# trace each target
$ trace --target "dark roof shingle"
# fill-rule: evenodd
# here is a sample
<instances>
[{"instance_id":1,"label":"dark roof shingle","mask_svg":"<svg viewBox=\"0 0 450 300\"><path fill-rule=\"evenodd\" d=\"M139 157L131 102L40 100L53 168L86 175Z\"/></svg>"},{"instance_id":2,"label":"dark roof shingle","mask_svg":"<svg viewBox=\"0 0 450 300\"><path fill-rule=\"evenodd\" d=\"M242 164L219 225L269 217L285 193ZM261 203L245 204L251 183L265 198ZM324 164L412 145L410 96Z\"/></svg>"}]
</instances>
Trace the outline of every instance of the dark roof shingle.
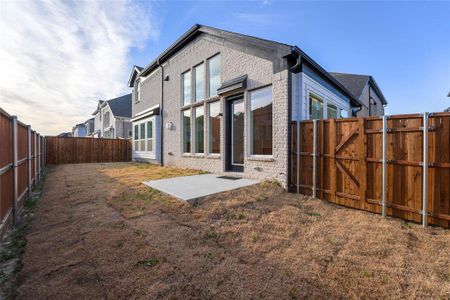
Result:
<instances>
[{"instance_id":1,"label":"dark roof shingle","mask_svg":"<svg viewBox=\"0 0 450 300\"><path fill-rule=\"evenodd\" d=\"M108 100L106 100L109 106L115 117L124 117L131 118L132 112L132 100L131 93L120 97Z\"/></svg>"},{"instance_id":2,"label":"dark roof shingle","mask_svg":"<svg viewBox=\"0 0 450 300\"><path fill-rule=\"evenodd\" d=\"M333 77L334 77L342 84L357 98L359 98L364 88L370 79L370 76L366 75L348 74L343 73L329 72Z\"/></svg>"}]
</instances>

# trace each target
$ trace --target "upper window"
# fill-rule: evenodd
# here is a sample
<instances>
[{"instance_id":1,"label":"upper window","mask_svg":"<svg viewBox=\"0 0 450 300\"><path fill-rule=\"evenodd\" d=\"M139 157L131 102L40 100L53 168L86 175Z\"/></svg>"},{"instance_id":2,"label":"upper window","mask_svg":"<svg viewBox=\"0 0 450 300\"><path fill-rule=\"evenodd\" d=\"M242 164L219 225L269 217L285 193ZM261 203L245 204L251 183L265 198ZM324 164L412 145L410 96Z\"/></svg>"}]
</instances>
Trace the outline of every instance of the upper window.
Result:
<instances>
[{"instance_id":1,"label":"upper window","mask_svg":"<svg viewBox=\"0 0 450 300\"><path fill-rule=\"evenodd\" d=\"M208 153L215 154L220 153L220 101L215 101L217 102L210 103L209 106L208 135L209 133L208 140Z\"/></svg>"},{"instance_id":2,"label":"upper window","mask_svg":"<svg viewBox=\"0 0 450 300\"><path fill-rule=\"evenodd\" d=\"M136 83L136 92L135 97L136 97L135 101L136 103L140 102L141 98L141 91L140 93L141 84L140 80L137 80Z\"/></svg>"},{"instance_id":3,"label":"upper window","mask_svg":"<svg viewBox=\"0 0 450 300\"><path fill-rule=\"evenodd\" d=\"M195 132L195 153L204 153L204 106L200 106L195 108L195 122L194 126Z\"/></svg>"},{"instance_id":4,"label":"upper window","mask_svg":"<svg viewBox=\"0 0 450 300\"><path fill-rule=\"evenodd\" d=\"M110 113L108 110L106 113L105 111L104 120L104 126L107 127L111 125L110 122Z\"/></svg>"},{"instance_id":5,"label":"upper window","mask_svg":"<svg viewBox=\"0 0 450 300\"><path fill-rule=\"evenodd\" d=\"M319 97L312 94L309 94L309 112L310 118L308 118L312 120L315 119L323 119L323 100Z\"/></svg>"},{"instance_id":6,"label":"upper window","mask_svg":"<svg viewBox=\"0 0 450 300\"><path fill-rule=\"evenodd\" d=\"M189 71L183 74L182 73L183 91L183 105L187 105L191 103L191 72Z\"/></svg>"},{"instance_id":7,"label":"upper window","mask_svg":"<svg viewBox=\"0 0 450 300\"><path fill-rule=\"evenodd\" d=\"M186 153L190 153L191 151L191 145L190 141L191 137L191 123L190 125L191 119L191 115L190 110L186 110L182 112L183 120L183 137L182 135L183 143L183 152Z\"/></svg>"},{"instance_id":8,"label":"upper window","mask_svg":"<svg viewBox=\"0 0 450 300\"><path fill-rule=\"evenodd\" d=\"M195 101L199 101L204 99L205 97L205 70L204 63L201 64L194 68L195 76Z\"/></svg>"},{"instance_id":9,"label":"upper window","mask_svg":"<svg viewBox=\"0 0 450 300\"><path fill-rule=\"evenodd\" d=\"M208 72L209 92L207 96L212 97L217 95L217 91L221 84L221 70L220 59L220 55L216 55L208 60Z\"/></svg>"},{"instance_id":10,"label":"upper window","mask_svg":"<svg viewBox=\"0 0 450 300\"><path fill-rule=\"evenodd\" d=\"M329 119L333 119L337 118L337 108L336 106L332 104L328 104L327 107L327 118Z\"/></svg>"},{"instance_id":11,"label":"upper window","mask_svg":"<svg viewBox=\"0 0 450 300\"><path fill-rule=\"evenodd\" d=\"M249 98L250 100L250 129L251 135L250 144L251 154L262 155L272 155L272 125L273 119L272 115L273 111L272 98L272 87L270 86L250 92Z\"/></svg>"}]
</instances>

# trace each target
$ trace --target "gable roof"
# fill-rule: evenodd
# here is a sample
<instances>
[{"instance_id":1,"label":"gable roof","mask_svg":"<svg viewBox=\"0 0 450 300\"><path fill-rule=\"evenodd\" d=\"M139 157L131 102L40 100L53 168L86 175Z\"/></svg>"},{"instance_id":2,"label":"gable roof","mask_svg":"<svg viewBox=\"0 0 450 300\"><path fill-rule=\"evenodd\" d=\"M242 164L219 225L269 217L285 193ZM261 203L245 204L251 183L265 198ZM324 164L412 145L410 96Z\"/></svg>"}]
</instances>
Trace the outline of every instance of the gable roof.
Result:
<instances>
[{"instance_id":1,"label":"gable roof","mask_svg":"<svg viewBox=\"0 0 450 300\"><path fill-rule=\"evenodd\" d=\"M122 117L131 118L132 112L132 100L131 93L120 97L108 100L106 100L106 102L109 106L112 112L115 117Z\"/></svg>"},{"instance_id":2,"label":"gable roof","mask_svg":"<svg viewBox=\"0 0 450 300\"><path fill-rule=\"evenodd\" d=\"M222 40L225 45L236 45L244 51L250 51L254 55L274 61L281 58L291 57L301 61L305 61L310 65L323 77L350 99L351 103L355 106L361 106L361 102L348 89L332 76L310 57L304 53L301 49L295 46L251 36L219 29L205 25L195 24L185 33L148 65L140 71L134 65L128 84L130 88L135 78L135 74L139 72L138 76L145 76L149 74L181 49L188 44L195 38L201 34L207 34Z\"/></svg>"},{"instance_id":3,"label":"gable roof","mask_svg":"<svg viewBox=\"0 0 450 300\"><path fill-rule=\"evenodd\" d=\"M131 87L137 75L138 76L140 74L143 69L143 67L138 66L134 65L132 69L132 71L128 82L128 86Z\"/></svg>"},{"instance_id":4,"label":"gable roof","mask_svg":"<svg viewBox=\"0 0 450 300\"><path fill-rule=\"evenodd\" d=\"M384 96L373 77L369 75L365 75L353 74L344 73L330 72L330 74L334 77L346 87L353 95L359 99L364 89L367 84L371 84L373 88L380 98L383 104L388 104Z\"/></svg>"}]
</instances>

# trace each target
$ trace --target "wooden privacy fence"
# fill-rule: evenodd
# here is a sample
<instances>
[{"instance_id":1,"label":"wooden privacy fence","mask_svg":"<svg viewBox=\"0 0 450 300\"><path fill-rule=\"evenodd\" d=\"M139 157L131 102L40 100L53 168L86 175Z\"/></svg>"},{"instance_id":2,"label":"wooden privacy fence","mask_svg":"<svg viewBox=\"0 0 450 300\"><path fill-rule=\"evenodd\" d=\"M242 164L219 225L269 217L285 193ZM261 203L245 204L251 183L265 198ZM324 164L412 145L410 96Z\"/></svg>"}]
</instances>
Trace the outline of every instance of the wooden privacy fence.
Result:
<instances>
[{"instance_id":1,"label":"wooden privacy fence","mask_svg":"<svg viewBox=\"0 0 450 300\"><path fill-rule=\"evenodd\" d=\"M310 195L341 205L413 221L420 222L424 225L433 224L450 228L450 113L395 115L391 116L292 122L291 167L290 191Z\"/></svg>"},{"instance_id":2,"label":"wooden privacy fence","mask_svg":"<svg viewBox=\"0 0 450 300\"><path fill-rule=\"evenodd\" d=\"M44 141L44 137L32 130L30 125L26 125L19 121L16 116L12 116L0 108L0 217L1 221L0 228L0 240L2 240L5 233L11 225L15 225L18 221L19 215L23 205L23 200L31 196L31 191L36 182L40 180L40 176L45 165L45 155L40 155L45 152Z\"/></svg>"},{"instance_id":3,"label":"wooden privacy fence","mask_svg":"<svg viewBox=\"0 0 450 300\"><path fill-rule=\"evenodd\" d=\"M120 162L127 161L131 161L132 157L131 140L115 139L91 138L85 138L71 137L67 138L59 137L46 137L46 158L47 164L59 164L82 163Z\"/></svg>"}]
</instances>

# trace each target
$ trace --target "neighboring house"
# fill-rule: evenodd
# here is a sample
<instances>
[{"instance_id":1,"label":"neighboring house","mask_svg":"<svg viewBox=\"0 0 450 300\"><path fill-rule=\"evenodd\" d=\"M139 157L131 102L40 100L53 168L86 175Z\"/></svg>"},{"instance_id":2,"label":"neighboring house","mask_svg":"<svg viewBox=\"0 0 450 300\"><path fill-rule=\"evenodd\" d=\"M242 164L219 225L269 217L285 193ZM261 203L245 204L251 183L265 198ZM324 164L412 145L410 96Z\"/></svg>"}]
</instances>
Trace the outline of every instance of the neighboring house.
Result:
<instances>
[{"instance_id":1,"label":"neighboring house","mask_svg":"<svg viewBox=\"0 0 450 300\"><path fill-rule=\"evenodd\" d=\"M131 104L132 98L131 93L123 96L105 101L101 100L98 101L97 108L94 112L94 131L92 136L100 138L122 138L126 139L131 138L131 125Z\"/></svg>"},{"instance_id":2,"label":"neighboring house","mask_svg":"<svg viewBox=\"0 0 450 300\"><path fill-rule=\"evenodd\" d=\"M86 120L84 124L86 129L86 136L90 137L94 134L95 128L95 118L91 118L87 120Z\"/></svg>"},{"instance_id":3,"label":"neighboring house","mask_svg":"<svg viewBox=\"0 0 450 300\"><path fill-rule=\"evenodd\" d=\"M349 117L362 106L361 102L345 87L298 47L257 38L201 25L195 25L146 67L133 67L128 84L133 90L132 112L133 132L133 159L153 162L165 165L199 169L215 173L233 175L259 179L274 179L287 186L289 174L291 121L326 118Z\"/></svg>"},{"instance_id":4,"label":"neighboring house","mask_svg":"<svg viewBox=\"0 0 450 300\"><path fill-rule=\"evenodd\" d=\"M363 105L360 110L356 112L358 117L371 116L380 116L384 115L384 107L388 104L384 96L373 77L369 75L363 75L329 72L334 77L351 92L352 92L355 97L358 98Z\"/></svg>"},{"instance_id":5,"label":"neighboring house","mask_svg":"<svg viewBox=\"0 0 450 300\"><path fill-rule=\"evenodd\" d=\"M72 133L70 132L64 132L59 134L58 133L57 137L62 137L66 138L68 137L72 137Z\"/></svg>"},{"instance_id":6,"label":"neighboring house","mask_svg":"<svg viewBox=\"0 0 450 300\"><path fill-rule=\"evenodd\" d=\"M86 135L86 128L84 123L82 123L75 125L72 129L72 136L75 137L85 137Z\"/></svg>"}]
</instances>

